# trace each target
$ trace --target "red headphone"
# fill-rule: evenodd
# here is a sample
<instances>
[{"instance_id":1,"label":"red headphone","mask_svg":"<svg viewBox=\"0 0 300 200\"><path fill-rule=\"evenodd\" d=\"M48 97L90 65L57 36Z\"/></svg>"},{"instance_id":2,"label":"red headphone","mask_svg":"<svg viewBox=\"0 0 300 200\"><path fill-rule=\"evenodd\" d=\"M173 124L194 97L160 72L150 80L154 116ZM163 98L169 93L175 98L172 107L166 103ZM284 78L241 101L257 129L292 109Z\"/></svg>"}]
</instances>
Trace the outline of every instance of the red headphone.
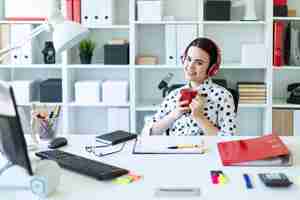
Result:
<instances>
[{"instance_id":1,"label":"red headphone","mask_svg":"<svg viewBox=\"0 0 300 200\"><path fill-rule=\"evenodd\" d=\"M220 68L221 62L221 52L220 48L216 45L216 43L209 39L214 45L217 49L217 55L216 62L209 67L207 72L208 76L215 76L218 72ZM193 42L198 39L198 38L196 39L189 44L184 51L183 55L181 57L182 64L184 64L187 54L188 50L192 45Z\"/></svg>"}]
</instances>

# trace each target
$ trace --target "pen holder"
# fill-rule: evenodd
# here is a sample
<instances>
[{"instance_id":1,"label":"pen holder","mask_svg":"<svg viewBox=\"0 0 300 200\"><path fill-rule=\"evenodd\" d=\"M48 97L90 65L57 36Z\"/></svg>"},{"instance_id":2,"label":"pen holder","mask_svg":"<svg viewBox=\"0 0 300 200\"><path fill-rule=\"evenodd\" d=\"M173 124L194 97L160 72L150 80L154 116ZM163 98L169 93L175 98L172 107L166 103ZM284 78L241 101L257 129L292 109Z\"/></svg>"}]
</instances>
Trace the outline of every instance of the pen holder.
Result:
<instances>
[{"instance_id":1,"label":"pen holder","mask_svg":"<svg viewBox=\"0 0 300 200\"><path fill-rule=\"evenodd\" d=\"M58 122L57 118L55 119L44 122L45 121L39 121L39 123L38 136L41 141L49 141L56 137L57 132Z\"/></svg>"}]
</instances>

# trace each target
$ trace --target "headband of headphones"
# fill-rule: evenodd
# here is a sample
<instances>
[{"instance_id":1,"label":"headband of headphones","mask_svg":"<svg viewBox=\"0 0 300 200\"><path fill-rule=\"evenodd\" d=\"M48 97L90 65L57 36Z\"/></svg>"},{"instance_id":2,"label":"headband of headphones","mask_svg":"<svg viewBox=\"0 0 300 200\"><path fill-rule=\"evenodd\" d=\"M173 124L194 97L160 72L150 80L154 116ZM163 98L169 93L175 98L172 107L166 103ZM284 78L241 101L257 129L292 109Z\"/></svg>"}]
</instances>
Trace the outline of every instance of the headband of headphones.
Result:
<instances>
[{"instance_id":1,"label":"headband of headphones","mask_svg":"<svg viewBox=\"0 0 300 200\"><path fill-rule=\"evenodd\" d=\"M208 76L213 76L217 74L220 68L221 62L221 52L220 48L216 45L217 44L210 39L206 38L198 38L194 40L185 48L183 55L181 57L182 65L185 62L189 48L192 46L194 46L193 43L195 43L196 40L202 39L206 39L210 41L216 49L217 50L217 54L215 63L211 64L209 67L207 72Z\"/></svg>"}]
</instances>

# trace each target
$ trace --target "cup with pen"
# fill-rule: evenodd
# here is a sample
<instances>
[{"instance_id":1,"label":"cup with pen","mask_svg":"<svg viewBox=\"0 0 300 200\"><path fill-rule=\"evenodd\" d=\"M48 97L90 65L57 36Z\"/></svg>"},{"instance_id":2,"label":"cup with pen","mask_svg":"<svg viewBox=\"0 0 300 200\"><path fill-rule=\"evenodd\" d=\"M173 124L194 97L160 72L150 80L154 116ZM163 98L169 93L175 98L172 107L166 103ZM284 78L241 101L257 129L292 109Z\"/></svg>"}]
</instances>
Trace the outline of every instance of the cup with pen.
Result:
<instances>
[{"instance_id":1,"label":"cup with pen","mask_svg":"<svg viewBox=\"0 0 300 200\"><path fill-rule=\"evenodd\" d=\"M35 113L34 117L37 123L37 133L39 140L39 141L43 141L48 142L52 140L52 139L56 137L58 124L60 111L60 106L55 106L55 107L50 113L46 112L39 112Z\"/></svg>"}]
</instances>

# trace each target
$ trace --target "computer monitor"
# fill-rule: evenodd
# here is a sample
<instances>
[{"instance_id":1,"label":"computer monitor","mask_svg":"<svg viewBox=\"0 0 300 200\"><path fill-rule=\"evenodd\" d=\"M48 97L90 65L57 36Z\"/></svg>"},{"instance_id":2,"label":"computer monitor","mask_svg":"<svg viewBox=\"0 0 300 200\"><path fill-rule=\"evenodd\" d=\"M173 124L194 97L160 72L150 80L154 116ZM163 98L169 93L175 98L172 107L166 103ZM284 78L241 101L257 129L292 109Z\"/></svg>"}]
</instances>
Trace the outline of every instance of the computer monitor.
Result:
<instances>
[{"instance_id":1,"label":"computer monitor","mask_svg":"<svg viewBox=\"0 0 300 200\"><path fill-rule=\"evenodd\" d=\"M17 165L23 167L27 171L29 175L33 175L32 169L27 150L27 147L23 131L18 112L14 95L12 87L6 83L0 80L0 144L1 150L5 156L12 165Z\"/></svg>"}]
</instances>

